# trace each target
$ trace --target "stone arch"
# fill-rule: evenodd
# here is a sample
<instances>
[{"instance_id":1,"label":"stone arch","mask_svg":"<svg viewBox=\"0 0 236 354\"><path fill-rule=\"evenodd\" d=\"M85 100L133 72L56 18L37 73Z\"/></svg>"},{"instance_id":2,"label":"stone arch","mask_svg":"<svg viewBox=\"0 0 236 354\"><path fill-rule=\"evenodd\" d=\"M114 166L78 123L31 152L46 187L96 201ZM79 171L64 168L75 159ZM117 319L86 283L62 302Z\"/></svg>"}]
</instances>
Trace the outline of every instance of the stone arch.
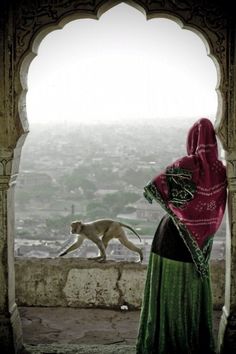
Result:
<instances>
[{"instance_id":1,"label":"stone arch","mask_svg":"<svg viewBox=\"0 0 236 354\"><path fill-rule=\"evenodd\" d=\"M28 130L25 99L27 90L27 72L30 64L37 52L37 48L42 38L52 30L59 29L72 20L83 18L99 19L104 12L123 1L101 0L34 0L30 1L23 0L17 5L18 1L7 5L8 16L6 21L9 31L5 29L3 62L8 71L4 88L4 98L10 102L5 109L7 118L3 123L0 133L7 134L0 158L0 179L3 197L1 207L5 212L3 234L3 239L9 239L11 244L14 233L13 227L7 227L7 223L14 213L13 199L9 190L14 183L17 175L21 148ZM229 170L231 194L229 201L232 216L235 210L235 173L236 169L235 138L235 130L227 128L235 125L233 112L234 106L234 87L233 74L234 52L231 48L230 44L233 39L229 30L228 16L222 4L218 4L213 1L206 4L201 0L186 0L178 2L174 0L130 0L124 2L136 8L146 15L147 19L158 17L165 17L173 20L185 29L189 29L198 34L203 40L208 50L208 54L213 60L216 66L218 74L218 79L217 91L219 104L216 123L217 132L225 150L229 153ZM5 276L8 272L13 279L14 270L12 249L8 253L8 260L0 270L5 282L10 289L12 307L15 312L13 284ZM0 307L2 307L9 295L4 295L0 300ZM4 325L8 329L12 327L15 334L14 323L10 325L9 320ZM234 305L236 295L232 295L232 301ZM231 260L229 254L228 262L232 267ZM234 288L236 283L232 280ZM6 198L11 198L9 203ZM8 313L5 318L10 318ZM5 168L6 163L9 168ZM227 322L227 313L225 317ZM235 235L235 231L231 232Z\"/></svg>"},{"instance_id":2,"label":"stone arch","mask_svg":"<svg viewBox=\"0 0 236 354\"><path fill-rule=\"evenodd\" d=\"M18 119L21 123L25 132L27 132L28 125L27 121L26 110L27 74L30 63L37 54L38 47L43 38L49 33L54 30L62 29L66 24L75 19L88 18L99 20L102 14L123 1L100 1L86 2L83 6L81 1L63 1L51 6L37 6L33 1L30 12L27 6L27 13L23 6L19 11L20 15L17 20L19 34L17 36L18 40L16 48L16 82L18 101L18 108L14 111L18 112ZM206 47L207 53L211 58L216 66L218 77L218 81L216 89L218 97L218 109L215 126L219 137L226 151L228 147L228 138L226 130L227 117L226 76L226 39L225 24L223 20L223 15L219 15L219 9L215 8L208 12L200 4L195 6L189 2L189 4L178 4L172 0L167 0L160 3L153 1L138 1L130 0L124 2L129 5L135 7L145 15L147 19L162 17L170 19L176 22L181 28L190 30L197 34L203 41Z\"/></svg>"},{"instance_id":3,"label":"stone arch","mask_svg":"<svg viewBox=\"0 0 236 354\"><path fill-rule=\"evenodd\" d=\"M58 2L51 1L51 5L40 5L34 0L30 6L20 8L16 22L18 29L16 51L16 82L18 102L16 112L17 118L21 123L24 132L19 139L17 145L20 158L20 151L26 135L28 131L28 124L26 110L27 75L30 64L37 55L38 48L44 37L52 31L61 29L68 23L74 20L85 18L97 20L106 12L112 8L123 2L135 8L139 11L143 13L147 20L155 18L166 18L176 22L182 29L189 30L195 33L201 38L205 45L207 54L213 61L216 67L218 78L216 90L218 97L218 110L215 125L219 137L225 150L228 150L230 143L228 132L226 130L227 122L228 118L227 113L227 72L226 57L227 39L225 23L223 15L216 6L206 10L199 0L194 4L190 1L179 3L173 0L157 1L133 0L124 1L120 0L94 1L76 1L62 0Z\"/></svg>"}]
</instances>

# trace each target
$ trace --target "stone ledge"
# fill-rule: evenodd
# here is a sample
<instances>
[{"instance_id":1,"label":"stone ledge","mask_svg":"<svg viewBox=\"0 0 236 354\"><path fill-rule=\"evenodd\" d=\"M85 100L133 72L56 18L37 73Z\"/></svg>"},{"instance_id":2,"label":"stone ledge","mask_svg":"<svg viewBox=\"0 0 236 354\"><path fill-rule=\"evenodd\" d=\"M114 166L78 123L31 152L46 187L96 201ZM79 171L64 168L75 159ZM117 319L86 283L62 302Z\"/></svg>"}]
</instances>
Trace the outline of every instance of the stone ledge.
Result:
<instances>
[{"instance_id":1,"label":"stone ledge","mask_svg":"<svg viewBox=\"0 0 236 354\"><path fill-rule=\"evenodd\" d=\"M110 261L103 263L85 259L77 258L57 258L53 259L25 258L16 258L15 264L16 282L16 297L18 306L37 306L93 308L106 308L117 309L126 304L130 310L140 309L145 281L147 266L142 264L131 262L122 262ZM224 302L224 261L220 261L212 260L211 265L213 297L214 308L221 308Z\"/></svg>"},{"instance_id":2,"label":"stone ledge","mask_svg":"<svg viewBox=\"0 0 236 354\"><path fill-rule=\"evenodd\" d=\"M104 354L136 354L135 346L127 345L70 345L66 344L62 345L50 344L52 345L36 345L38 346L25 345L25 350L20 354L56 354L54 353L61 354Z\"/></svg>"}]
</instances>

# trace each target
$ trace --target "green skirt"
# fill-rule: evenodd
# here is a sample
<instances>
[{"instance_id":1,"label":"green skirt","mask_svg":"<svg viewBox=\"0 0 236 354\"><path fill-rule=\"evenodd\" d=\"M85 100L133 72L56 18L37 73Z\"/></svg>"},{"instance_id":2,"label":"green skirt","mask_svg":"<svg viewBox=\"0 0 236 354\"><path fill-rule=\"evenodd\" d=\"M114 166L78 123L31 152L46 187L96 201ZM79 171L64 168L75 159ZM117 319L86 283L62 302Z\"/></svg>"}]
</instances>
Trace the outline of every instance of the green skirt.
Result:
<instances>
[{"instance_id":1,"label":"green skirt","mask_svg":"<svg viewBox=\"0 0 236 354\"><path fill-rule=\"evenodd\" d=\"M145 287L136 348L136 354L215 354L215 350L212 323L212 299L210 277L201 278L196 270L195 265L189 262L182 262L162 257L152 252L150 256Z\"/></svg>"}]
</instances>

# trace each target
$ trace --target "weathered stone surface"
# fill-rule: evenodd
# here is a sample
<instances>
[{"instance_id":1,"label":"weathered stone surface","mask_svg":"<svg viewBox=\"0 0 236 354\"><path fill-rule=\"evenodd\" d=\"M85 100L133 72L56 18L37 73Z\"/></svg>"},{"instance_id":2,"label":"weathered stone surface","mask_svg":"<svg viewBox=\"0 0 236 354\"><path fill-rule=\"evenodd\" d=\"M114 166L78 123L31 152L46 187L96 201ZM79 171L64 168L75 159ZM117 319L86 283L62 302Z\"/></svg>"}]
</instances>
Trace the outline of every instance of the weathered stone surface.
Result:
<instances>
[{"instance_id":1,"label":"weathered stone surface","mask_svg":"<svg viewBox=\"0 0 236 354\"><path fill-rule=\"evenodd\" d=\"M137 339L138 329L139 325L140 311L119 311L104 309L91 309L65 308L59 308L25 307L20 309L25 344L30 353L59 353L63 354L82 353L115 353L129 353L124 351L132 348L135 353L135 346ZM213 328L215 337L217 337L219 319L221 311L213 311ZM104 351L106 347L108 351Z\"/></svg>"},{"instance_id":2,"label":"weathered stone surface","mask_svg":"<svg viewBox=\"0 0 236 354\"><path fill-rule=\"evenodd\" d=\"M15 263L16 275L16 289L17 303L26 306L59 306L82 307L99 307L118 308L128 301L131 307L139 308L144 284L141 280L145 278L146 266L139 264L124 262L116 262L112 261L103 263L83 259L69 258L44 259L30 258L17 258ZM137 283L139 283L140 293L133 297L133 285L137 293Z\"/></svg>"},{"instance_id":3,"label":"weathered stone surface","mask_svg":"<svg viewBox=\"0 0 236 354\"><path fill-rule=\"evenodd\" d=\"M45 354L43 353L52 354L79 354L77 353L84 354L135 354L136 352L134 345L97 345L59 345L53 344L55 345L39 345L37 346L25 345L26 351L21 354Z\"/></svg>"},{"instance_id":4,"label":"weathered stone surface","mask_svg":"<svg viewBox=\"0 0 236 354\"><path fill-rule=\"evenodd\" d=\"M117 306L119 299L119 292L116 285L118 275L118 271L114 268L104 269L97 269L96 267L91 269L71 269L68 273L65 286L63 290L68 306L79 307L101 306L105 307L109 307Z\"/></svg>"},{"instance_id":5,"label":"weathered stone surface","mask_svg":"<svg viewBox=\"0 0 236 354\"><path fill-rule=\"evenodd\" d=\"M115 343L119 344L135 344L137 335L139 321L140 311L127 311L104 309L84 309L64 307L57 308L53 307L24 307L20 309L25 344L51 344L56 343L61 344L65 343L70 344L90 344L111 345Z\"/></svg>"},{"instance_id":6,"label":"weathered stone surface","mask_svg":"<svg viewBox=\"0 0 236 354\"><path fill-rule=\"evenodd\" d=\"M27 258L17 258L15 263L16 277L16 296L18 305L23 306L54 306L85 307L120 308L123 304L127 305L129 309L140 309L141 305L145 281L147 266L136 263L120 262L111 261L103 263L77 258L63 258L49 259ZM222 308L224 301L224 261L212 261L211 265L213 296L213 300L215 308Z\"/></svg>"},{"instance_id":7,"label":"weathered stone surface","mask_svg":"<svg viewBox=\"0 0 236 354\"><path fill-rule=\"evenodd\" d=\"M128 308L141 308L142 298L145 283L146 275L146 269L144 270L145 269L138 267L133 268L135 269L123 269L120 280L118 281L118 285L123 298L123 303L127 304Z\"/></svg>"}]
</instances>

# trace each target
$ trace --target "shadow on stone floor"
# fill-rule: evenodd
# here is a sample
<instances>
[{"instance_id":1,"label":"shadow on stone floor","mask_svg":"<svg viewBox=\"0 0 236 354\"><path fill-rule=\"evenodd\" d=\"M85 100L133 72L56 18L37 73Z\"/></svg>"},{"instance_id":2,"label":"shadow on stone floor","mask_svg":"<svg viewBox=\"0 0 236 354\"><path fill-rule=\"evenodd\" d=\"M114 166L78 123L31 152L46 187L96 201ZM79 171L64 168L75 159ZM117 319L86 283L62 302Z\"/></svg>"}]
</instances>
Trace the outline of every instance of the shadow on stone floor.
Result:
<instances>
[{"instance_id":1,"label":"shadow on stone floor","mask_svg":"<svg viewBox=\"0 0 236 354\"><path fill-rule=\"evenodd\" d=\"M25 346L25 353L36 354L96 354L135 354L135 344L137 335L140 311L119 311L100 309L57 308L22 307L19 309L21 317L23 332L23 338ZM214 311L214 331L216 337L221 313L221 311Z\"/></svg>"}]
</instances>

